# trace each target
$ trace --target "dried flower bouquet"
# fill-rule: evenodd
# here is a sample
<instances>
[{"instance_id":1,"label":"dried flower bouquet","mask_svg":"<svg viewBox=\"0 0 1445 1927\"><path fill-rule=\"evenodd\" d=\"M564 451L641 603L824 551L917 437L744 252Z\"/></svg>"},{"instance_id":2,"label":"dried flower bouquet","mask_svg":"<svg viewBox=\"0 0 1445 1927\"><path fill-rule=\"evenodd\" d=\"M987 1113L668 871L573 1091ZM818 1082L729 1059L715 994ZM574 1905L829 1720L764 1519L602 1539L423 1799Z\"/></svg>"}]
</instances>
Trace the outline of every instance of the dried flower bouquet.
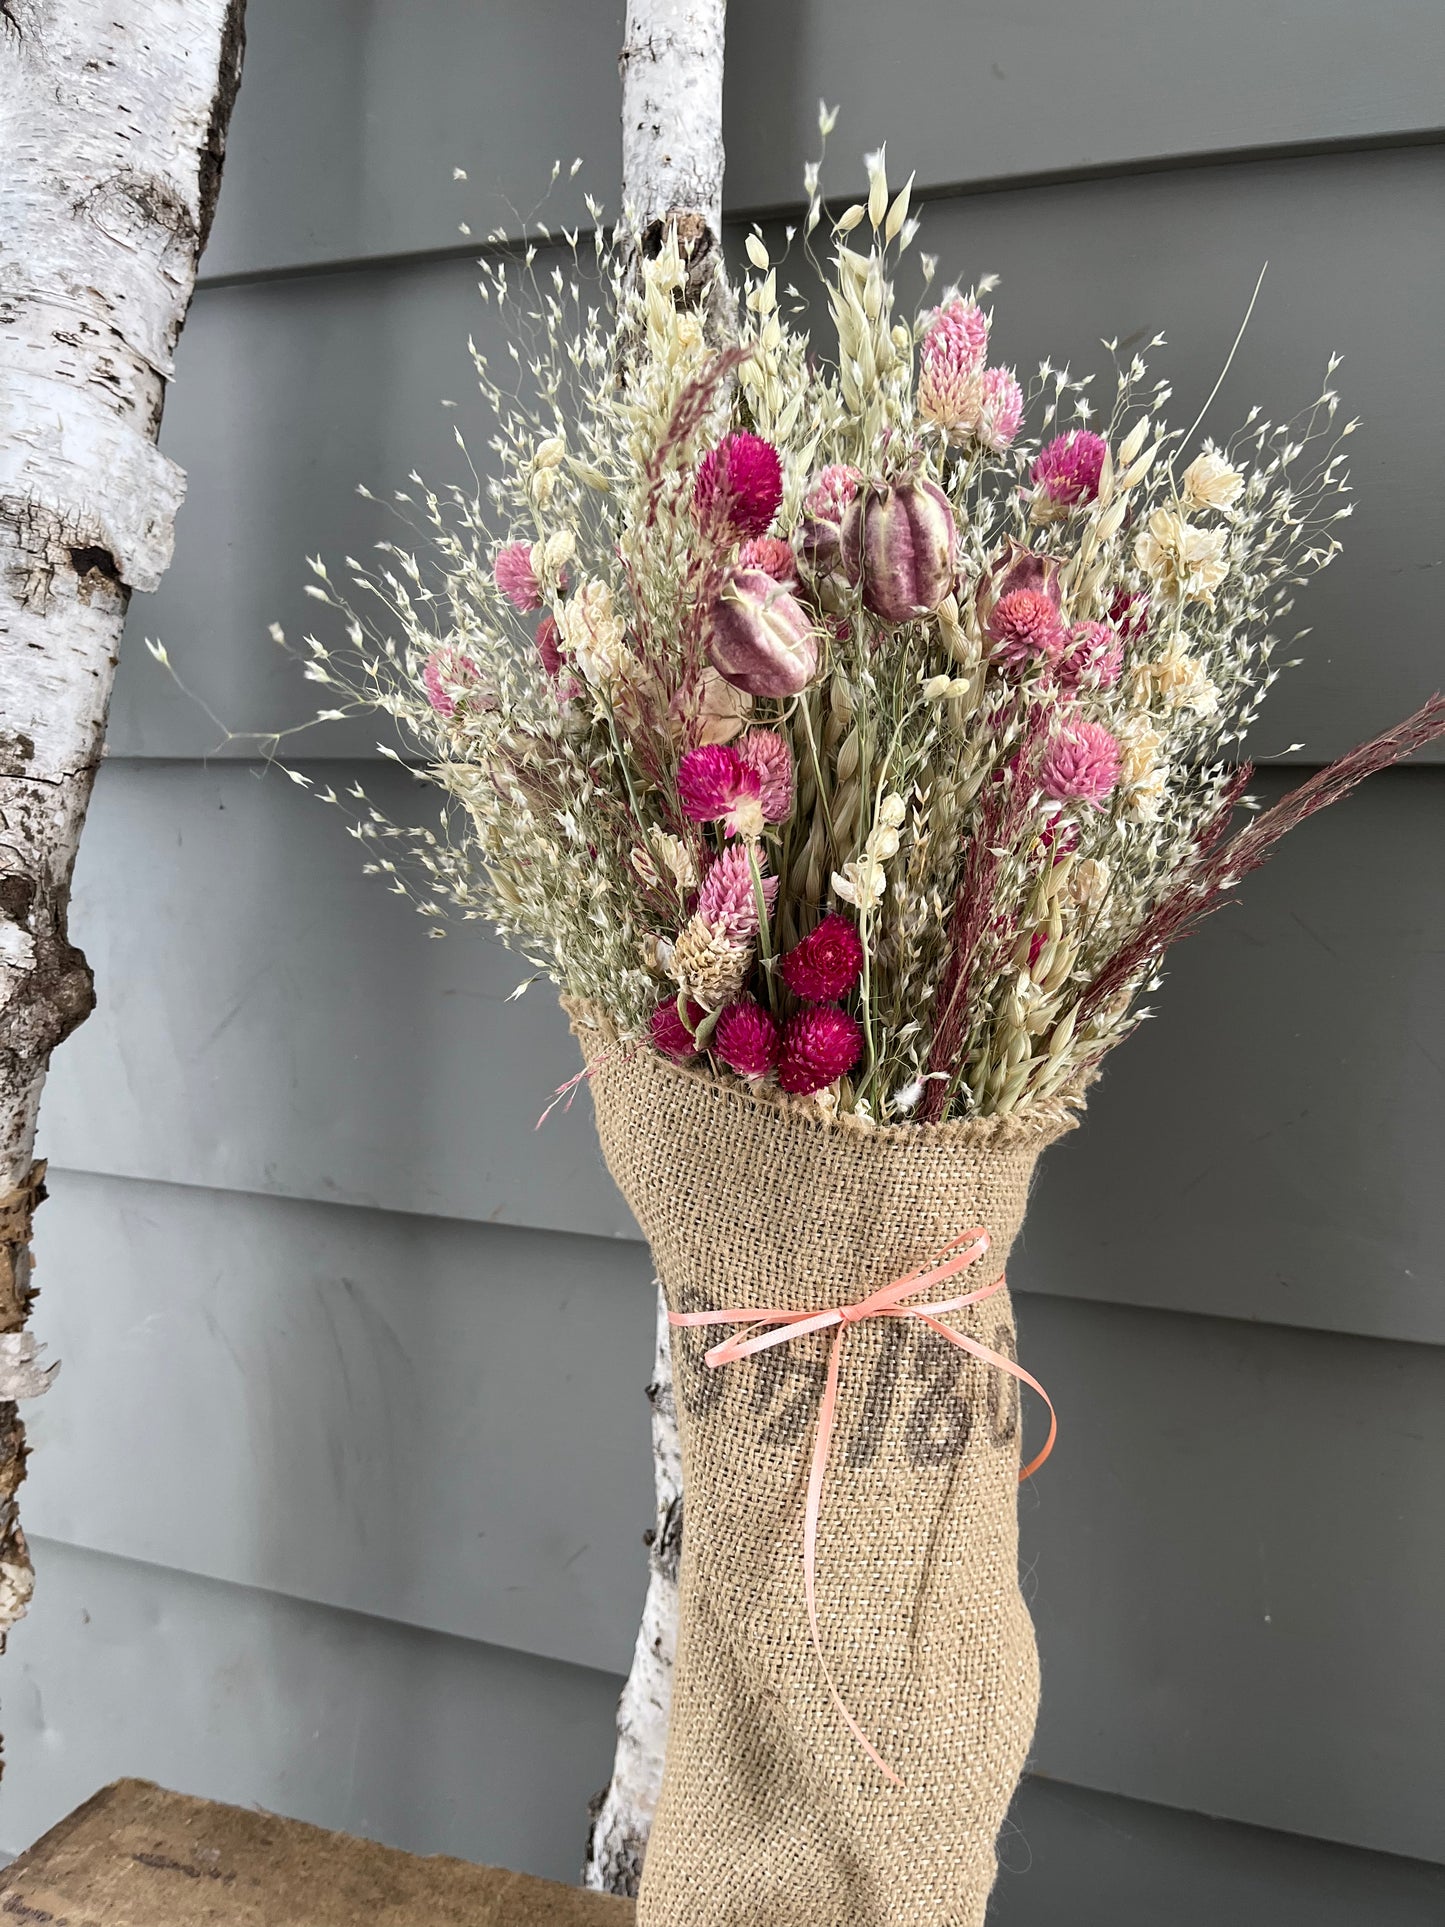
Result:
<instances>
[{"instance_id":1,"label":"dried flower bouquet","mask_svg":"<svg viewBox=\"0 0 1445 1927\"><path fill-rule=\"evenodd\" d=\"M1298 423L1251 417L1230 443L1191 450L1159 420L1167 392L1135 357L1119 370L1110 414L1096 423L1086 383L1044 365L1027 396L1012 370L991 363L987 283L900 320L889 276L915 235L907 187L890 200L880 159L868 203L842 214L823 281L838 347L822 362L756 232L736 347L720 353L678 297L684 274L673 242L635 278L628 255L596 247L602 286L553 270L506 388L479 359L501 473L479 495L420 496L433 543L427 559L387 543L365 618L344 605L320 563L312 593L345 609L353 652L308 638L310 676L395 716L468 820L416 835L368 815L360 834L384 846L376 862L433 917L446 899L483 918L625 1039L871 1124L994 1115L1071 1091L1135 1025L1165 944L1216 903L1299 815L1440 729L1437 707L1227 842L1250 772L1236 756L1263 696L1298 584L1331 560L1349 503L1331 386ZM506 261L490 265L484 296L516 309ZM816 170L809 171L808 237L823 219Z\"/></svg>"},{"instance_id":2,"label":"dried flower bouquet","mask_svg":"<svg viewBox=\"0 0 1445 1927\"><path fill-rule=\"evenodd\" d=\"M983 1921L999 1829L1029 1746L1039 1689L1032 1633L1016 1580L1019 1367L1003 1271L1040 1148L1067 1127L1101 1058L1136 1025L1162 955L1293 823L1445 728L1441 699L1232 830L1251 772L1240 760L1299 584L1332 559L1348 505L1335 391L1327 384L1300 423L1250 418L1226 444L1165 427L1166 390L1131 356L1098 418L1086 383L1045 365L1028 388L993 357L987 281L900 316L892 276L917 227L877 158L867 201L834 220L829 263L812 254L825 215L814 168L800 250L820 277L837 345L825 359L758 231L734 341L709 339L674 238L637 268L627 247L551 272L519 308L505 261L490 265L482 293L517 317L506 382L477 362L496 421L494 478L476 491L401 498L425 517L429 555L389 544L356 615L319 564L313 593L345 612L350 650L310 641L310 676L398 719L448 800L438 832L406 833L371 811L358 829L378 868L434 918L447 898L490 922L562 987L584 1045L604 1153L652 1246L672 1319L687 1501L678 1657L666 1769L638 1904L643 1927L718 1927L741 1918L871 1927Z\"/></svg>"}]
</instances>

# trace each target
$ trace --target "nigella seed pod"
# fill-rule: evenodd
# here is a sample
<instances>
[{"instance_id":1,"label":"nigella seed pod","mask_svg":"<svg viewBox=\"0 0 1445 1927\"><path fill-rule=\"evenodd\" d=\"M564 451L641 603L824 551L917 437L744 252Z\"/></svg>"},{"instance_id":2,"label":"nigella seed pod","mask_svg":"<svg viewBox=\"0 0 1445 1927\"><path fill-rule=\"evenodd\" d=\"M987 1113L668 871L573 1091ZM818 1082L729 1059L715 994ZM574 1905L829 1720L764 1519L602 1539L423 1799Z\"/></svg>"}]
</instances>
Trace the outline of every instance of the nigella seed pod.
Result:
<instances>
[{"instance_id":1,"label":"nigella seed pod","mask_svg":"<svg viewBox=\"0 0 1445 1927\"><path fill-rule=\"evenodd\" d=\"M952 508L942 490L930 481L915 478L890 486L864 488L850 505L841 527L842 566L851 584L861 585L864 607L887 623L900 623L935 611L954 587L957 533Z\"/></svg>"},{"instance_id":2,"label":"nigella seed pod","mask_svg":"<svg viewBox=\"0 0 1445 1927\"><path fill-rule=\"evenodd\" d=\"M801 692L813 678L817 667L817 636L812 619L801 603L775 580L757 569L730 569L723 588L709 611L707 645L709 660L727 682L755 697L787 697Z\"/></svg>"}]
</instances>

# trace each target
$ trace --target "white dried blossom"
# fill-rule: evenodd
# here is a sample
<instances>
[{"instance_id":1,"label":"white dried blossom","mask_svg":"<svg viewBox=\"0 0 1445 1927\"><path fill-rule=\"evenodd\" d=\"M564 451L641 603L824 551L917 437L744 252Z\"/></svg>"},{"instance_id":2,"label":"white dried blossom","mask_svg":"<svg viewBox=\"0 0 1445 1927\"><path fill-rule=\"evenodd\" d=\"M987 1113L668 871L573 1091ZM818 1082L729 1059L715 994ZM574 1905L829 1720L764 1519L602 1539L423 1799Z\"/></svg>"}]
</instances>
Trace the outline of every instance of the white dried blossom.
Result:
<instances>
[{"instance_id":1,"label":"white dried blossom","mask_svg":"<svg viewBox=\"0 0 1445 1927\"><path fill-rule=\"evenodd\" d=\"M1215 593L1228 573L1227 553L1230 535L1226 529L1200 529L1171 508L1161 507L1152 511L1145 529L1136 539L1134 554L1138 564L1164 594L1213 605Z\"/></svg>"},{"instance_id":2,"label":"white dried blossom","mask_svg":"<svg viewBox=\"0 0 1445 1927\"><path fill-rule=\"evenodd\" d=\"M1184 472L1180 499L1186 510L1198 511L1208 509L1226 510L1234 507L1244 489L1244 477L1241 471L1212 449L1205 449Z\"/></svg>"}]
</instances>

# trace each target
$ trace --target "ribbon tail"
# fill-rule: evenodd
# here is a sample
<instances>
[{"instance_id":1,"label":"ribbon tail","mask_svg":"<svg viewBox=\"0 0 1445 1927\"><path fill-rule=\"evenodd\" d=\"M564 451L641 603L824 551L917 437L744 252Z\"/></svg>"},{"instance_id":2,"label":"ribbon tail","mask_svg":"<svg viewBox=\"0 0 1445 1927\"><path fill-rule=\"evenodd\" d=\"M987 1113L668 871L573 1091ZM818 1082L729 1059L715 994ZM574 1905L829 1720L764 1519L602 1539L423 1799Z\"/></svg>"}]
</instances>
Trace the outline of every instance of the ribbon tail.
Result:
<instances>
[{"instance_id":1,"label":"ribbon tail","mask_svg":"<svg viewBox=\"0 0 1445 1927\"><path fill-rule=\"evenodd\" d=\"M817 1543L822 1497L835 1421L842 1349L847 1327L839 1327L830 1349L825 1388L819 1411L813 1456L808 1481L804 1530L804 1570L806 1606L814 1653L832 1698L851 1735L891 1784L902 1787L901 1779L867 1738L840 1694L821 1644L816 1592Z\"/></svg>"},{"instance_id":2,"label":"ribbon tail","mask_svg":"<svg viewBox=\"0 0 1445 1927\"><path fill-rule=\"evenodd\" d=\"M952 1344L1028 1386L1042 1399L1049 1412L1049 1430L1043 1447L1018 1473L1020 1484L1030 1478L1050 1456L1056 1442L1058 1427L1056 1410L1049 1395L1039 1380L1015 1361L972 1338L956 1331L920 1310L914 1310L913 1315Z\"/></svg>"}]
</instances>

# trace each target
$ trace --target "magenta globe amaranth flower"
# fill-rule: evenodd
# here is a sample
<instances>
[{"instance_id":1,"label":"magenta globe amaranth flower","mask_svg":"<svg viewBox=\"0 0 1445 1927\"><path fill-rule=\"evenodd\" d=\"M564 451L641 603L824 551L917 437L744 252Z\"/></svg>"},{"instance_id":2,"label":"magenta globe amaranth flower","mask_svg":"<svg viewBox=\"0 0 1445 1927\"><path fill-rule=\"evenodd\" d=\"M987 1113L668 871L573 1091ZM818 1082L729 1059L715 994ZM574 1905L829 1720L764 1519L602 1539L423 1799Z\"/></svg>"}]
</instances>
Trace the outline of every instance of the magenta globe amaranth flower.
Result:
<instances>
[{"instance_id":1,"label":"magenta globe amaranth flower","mask_svg":"<svg viewBox=\"0 0 1445 1927\"><path fill-rule=\"evenodd\" d=\"M955 586L957 533L952 508L942 490L930 481L914 478L893 485L871 486L861 490L849 507L842 526L841 546L843 571L852 584L861 586L864 607L885 622L900 623L935 611Z\"/></svg>"},{"instance_id":2,"label":"magenta globe amaranth flower","mask_svg":"<svg viewBox=\"0 0 1445 1927\"><path fill-rule=\"evenodd\" d=\"M703 526L728 531L743 538L765 535L781 503L783 486L780 458L776 449L758 436L744 431L728 435L702 459L695 484L695 505Z\"/></svg>"},{"instance_id":3,"label":"magenta globe amaranth flower","mask_svg":"<svg viewBox=\"0 0 1445 1927\"><path fill-rule=\"evenodd\" d=\"M860 977L864 959L863 946L855 925L837 912L827 914L812 931L780 959L779 970L788 988L800 999L817 1003L830 1002L851 992Z\"/></svg>"},{"instance_id":4,"label":"magenta globe amaranth flower","mask_svg":"<svg viewBox=\"0 0 1445 1927\"><path fill-rule=\"evenodd\" d=\"M727 1067L745 1078L760 1079L770 1074L777 1064L781 1048L781 1033L775 1020L752 999L741 998L726 1006L719 1015L712 1037L712 1049Z\"/></svg>"},{"instance_id":5,"label":"magenta globe amaranth flower","mask_svg":"<svg viewBox=\"0 0 1445 1927\"><path fill-rule=\"evenodd\" d=\"M1066 506L1092 501L1097 495L1107 448L1106 440L1091 431L1073 430L1056 437L1042 448L1031 466L1031 479L1051 503Z\"/></svg>"},{"instance_id":6,"label":"magenta globe amaranth flower","mask_svg":"<svg viewBox=\"0 0 1445 1927\"><path fill-rule=\"evenodd\" d=\"M862 1029L853 1017L832 1004L807 1007L790 1019L784 1031L778 1071L779 1088L793 1095L808 1095L826 1088L853 1068L862 1052Z\"/></svg>"},{"instance_id":7,"label":"magenta globe amaranth flower","mask_svg":"<svg viewBox=\"0 0 1445 1927\"><path fill-rule=\"evenodd\" d=\"M753 696L782 698L802 692L817 671L817 636L811 616L801 603L770 576L759 570L730 569L725 584L708 613L707 648L709 660L726 681Z\"/></svg>"},{"instance_id":8,"label":"magenta globe amaranth flower","mask_svg":"<svg viewBox=\"0 0 1445 1927\"><path fill-rule=\"evenodd\" d=\"M679 1015L676 997L670 996L656 1006L649 1019L649 1032L655 1048L664 1055L676 1062L687 1062L697 1055L698 1047L692 1033ZM688 1018L694 1029L706 1014L701 1006L688 1000Z\"/></svg>"}]
</instances>

